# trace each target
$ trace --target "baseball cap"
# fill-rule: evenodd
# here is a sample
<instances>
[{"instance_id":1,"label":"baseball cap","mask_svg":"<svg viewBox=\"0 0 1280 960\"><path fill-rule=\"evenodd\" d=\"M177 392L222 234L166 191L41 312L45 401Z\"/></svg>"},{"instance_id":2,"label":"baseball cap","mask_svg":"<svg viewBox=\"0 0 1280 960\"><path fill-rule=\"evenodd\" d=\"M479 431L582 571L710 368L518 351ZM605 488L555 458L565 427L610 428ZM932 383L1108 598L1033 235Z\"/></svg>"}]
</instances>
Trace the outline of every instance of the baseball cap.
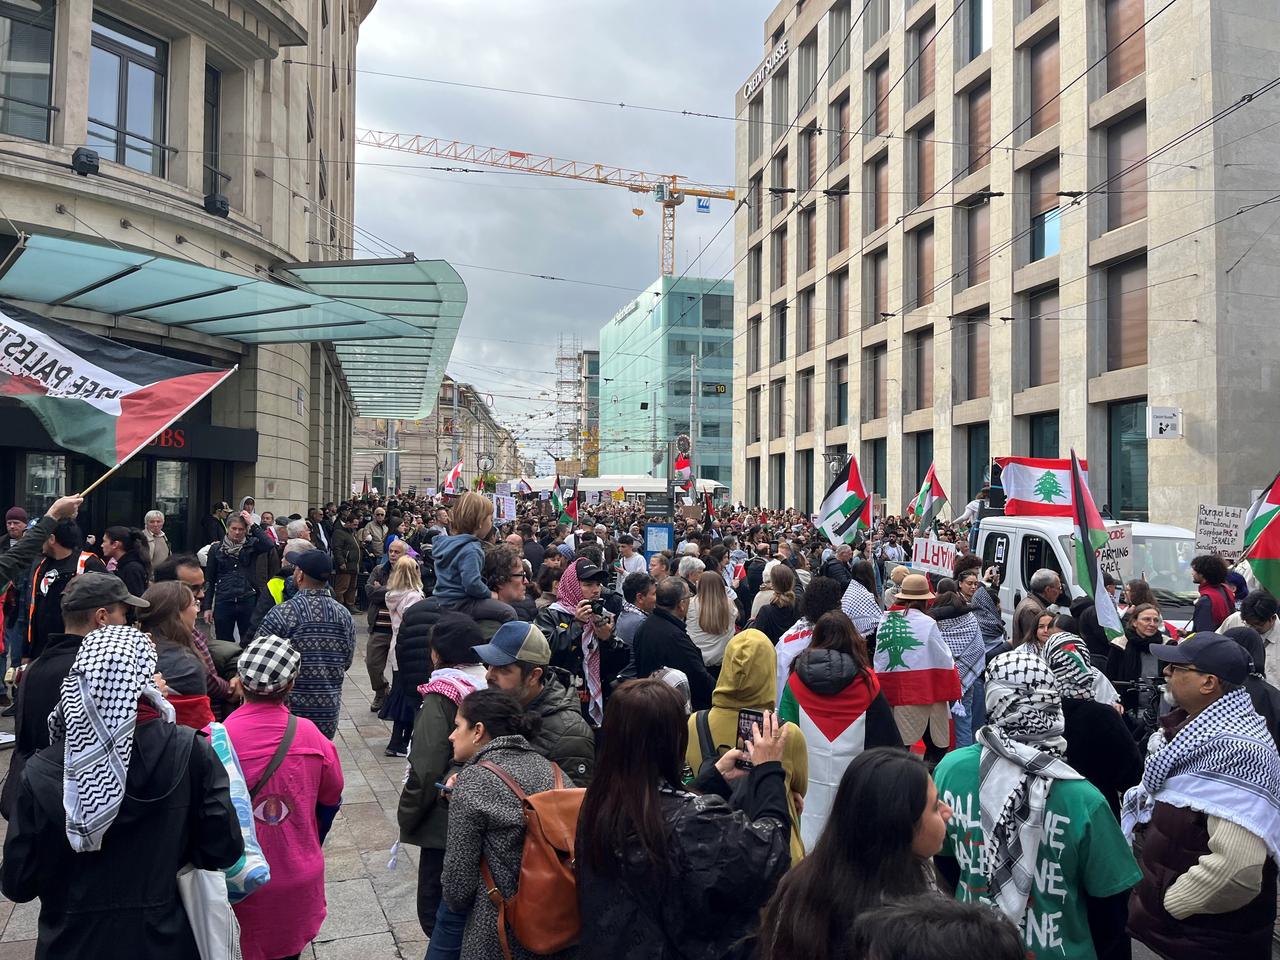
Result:
<instances>
[{"instance_id":1,"label":"baseball cap","mask_svg":"<svg viewBox=\"0 0 1280 960\"><path fill-rule=\"evenodd\" d=\"M1152 644L1149 649L1154 657L1163 662L1190 666L1206 674L1216 676L1225 681L1236 684L1243 684L1249 676L1250 659L1247 653L1235 640L1217 633L1204 631L1192 634L1176 645L1166 644Z\"/></svg>"},{"instance_id":2,"label":"baseball cap","mask_svg":"<svg viewBox=\"0 0 1280 960\"><path fill-rule=\"evenodd\" d=\"M132 595L121 579L110 573L86 572L74 577L64 590L61 601L62 611L91 610L121 602L139 608L149 608L149 601Z\"/></svg>"},{"instance_id":3,"label":"baseball cap","mask_svg":"<svg viewBox=\"0 0 1280 960\"><path fill-rule=\"evenodd\" d=\"M551 653L548 641L540 629L533 624L521 621L508 621L497 630L489 643L474 647L475 653L483 663L489 666L506 666L518 661L535 665L546 666L550 663Z\"/></svg>"},{"instance_id":4,"label":"baseball cap","mask_svg":"<svg viewBox=\"0 0 1280 960\"><path fill-rule=\"evenodd\" d=\"M609 577L608 572L589 562L585 561L579 563L577 567L577 574L579 582L598 581L606 581Z\"/></svg>"},{"instance_id":5,"label":"baseball cap","mask_svg":"<svg viewBox=\"0 0 1280 960\"><path fill-rule=\"evenodd\" d=\"M307 576L315 580L327 580L333 575L332 559L327 552L315 549L309 550L295 550L286 554L285 559L299 569Z\"/></svg>"}]
</instances>

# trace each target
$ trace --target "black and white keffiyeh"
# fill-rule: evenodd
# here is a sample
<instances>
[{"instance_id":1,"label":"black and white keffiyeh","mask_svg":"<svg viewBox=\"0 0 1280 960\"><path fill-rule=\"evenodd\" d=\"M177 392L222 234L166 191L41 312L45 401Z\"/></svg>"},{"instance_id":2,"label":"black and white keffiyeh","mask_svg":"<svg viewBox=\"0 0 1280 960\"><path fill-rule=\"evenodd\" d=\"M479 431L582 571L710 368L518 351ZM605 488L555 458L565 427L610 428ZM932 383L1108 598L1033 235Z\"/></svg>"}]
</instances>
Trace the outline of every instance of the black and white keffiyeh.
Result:
<instances>
[{"instance_id":1,"label":"black and white keffiyeh","mask_svg":"<svg viewBox=\"0 0 1280 960\"><path fill-rule=\"evenodd\" d=\"M1095 682L1090 653L1086 644L1076 635L1060 630L1049 637L1043 649L1043 656L1052 671L1062 699L1095 699Z\"/></svg>"},{"instance_id":2,"label":"black and white keffiyeh","mask_svg":"<svg viewBox=\"0 0 1280 960\"><path fill-rule=\"evenodd\" d=\"M1168 743L1147 758L1141 782L1127 791L1123 802L1121 824L1126 837L1132 838L1136 826L1149 821L1157 801L1188 808L1234 823L1263 840L1272 858L1280 864L1280 760L1264 719L1256 712L1246 690L1238 689L1226 694L1188 721Z\"/></svg>"},{"instance_id":3,"label":"black and white keffiyeh","mask_svg":"<svg viewBox=\"0 0 1280 960\"><path fill-rule=\"evenodd\" d=\"M981 676L985 660L985 647L977 619L972 612L961 616L938 620L939 631L951 652L959 672L962 689L966 694L976 679Z\"/></svg>"},{"instance_id":4,"label":"black and white keffiyeh","mask_svg":"<svg viewBox=\"0 0 1280 960\"><path fill-rule=\"evenodd\" d=\"M982 829L987 852L988 898L1014 923L1022 923L1034 877L1038 852L1043 839L1045 810L1053 780L1083 779L1063 758L1066 748L1060 698L1050 666L1031 648L1024 646L996 657L988 667L985 694L988 722L976 735L981 745L979 799Z\"/></svg>"},{"instance_id":5,"label":"black and white keffiyeh","mask_svg":"<svg viewBox=\"0 0 1280 960\"><path fill-rule=\"evenodd\" d=\"M123 803L140 697L148 700L165 721L173 722L174 710L154 685L157 660L154 644L147 636L131 626L109 624L85 636L68 675L62 682L60 702L49 717L50 742L64 739L64 777L63 800L68 841L75 852L97 851Z\"/></svg>"},{"instance_id":6,"label":"black and white keffiyeh","mask_svg":"<svg viewBox=\"0 0 1280 960\"><path fill-rule=\"evenodd\" d=\"M876 631L883 616L884 612L872 593L856 580L850 582L842 597L841 609L852 622L861 636L867 637Z\"/></svg>"}]
</instances>

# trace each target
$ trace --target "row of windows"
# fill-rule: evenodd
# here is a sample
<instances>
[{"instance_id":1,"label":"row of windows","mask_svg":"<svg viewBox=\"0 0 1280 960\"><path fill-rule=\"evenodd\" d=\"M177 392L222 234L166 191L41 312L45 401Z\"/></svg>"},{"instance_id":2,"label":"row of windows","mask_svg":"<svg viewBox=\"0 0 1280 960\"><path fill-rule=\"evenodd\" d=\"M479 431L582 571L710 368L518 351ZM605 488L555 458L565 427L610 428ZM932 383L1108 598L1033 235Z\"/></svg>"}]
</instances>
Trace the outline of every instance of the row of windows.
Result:
<instances>
[{"instance_id":1,"label":"row of windows","mask_svg":"<svg viewBox=\"0 0 1280 960\"><path fill-rule=\"evenodd\" d=\"M1107 404L1108 467L1105 485L1108 497L1104 506L1117 520L1148 520L1148 480L1145 423L1146 398ZM816 478L817 451L809 448L794 451L794 498L786 503L787 454L773 454L768 456L769 482L767 507L780 510L793 506L805 514L814 511L815 479L825 485L825 478ZM989 423L979 423L956 428L954 457L963 464L964 497L975 495L987 482L991 458ZM1030 457L1053 458L1061 456L1059 414L1053 412L1018 417L1021 440L1017 445ZM904 435L902 473L911 481L910 490L918 488L934 459L933 430ZM879 438L862 442L859 465L871 492L883 500L888 492L887 440ZM746 458L746 503L762 504L761 457ZM829 447L821 462L843 461L848 452L845 444Z\"/></svg>"}]
</instances>

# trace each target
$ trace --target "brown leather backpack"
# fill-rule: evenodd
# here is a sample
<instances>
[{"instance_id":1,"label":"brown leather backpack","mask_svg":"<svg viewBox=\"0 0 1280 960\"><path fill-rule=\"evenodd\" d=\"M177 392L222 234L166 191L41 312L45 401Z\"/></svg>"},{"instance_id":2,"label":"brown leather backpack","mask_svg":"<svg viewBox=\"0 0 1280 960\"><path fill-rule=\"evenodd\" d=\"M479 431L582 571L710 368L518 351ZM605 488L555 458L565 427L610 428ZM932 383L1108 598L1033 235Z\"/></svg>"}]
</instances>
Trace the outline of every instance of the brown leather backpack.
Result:
<instances>
[{"instance_id":1,"label":"brown leather backpack","mask_svg":"<svg viewBox=\"0 0 1280 960\"><path fill-rule=\"evenodd\" d=\"M508 923L522 947L535 954L551 954L577 944L581 930L574 867L576 829L585 791L581 788L565 788L562 773L558 765L551 763L554 779L554 788L529 796L507 772L491 762L483 761L477 764L498 776L522 803L526 825L520 870L515 894L506 900L497 889L486 859L481 859L480 870L486 893L497 910L499 938L505 960L513 960L507 930Z\"/></svg>"}]
</instances>

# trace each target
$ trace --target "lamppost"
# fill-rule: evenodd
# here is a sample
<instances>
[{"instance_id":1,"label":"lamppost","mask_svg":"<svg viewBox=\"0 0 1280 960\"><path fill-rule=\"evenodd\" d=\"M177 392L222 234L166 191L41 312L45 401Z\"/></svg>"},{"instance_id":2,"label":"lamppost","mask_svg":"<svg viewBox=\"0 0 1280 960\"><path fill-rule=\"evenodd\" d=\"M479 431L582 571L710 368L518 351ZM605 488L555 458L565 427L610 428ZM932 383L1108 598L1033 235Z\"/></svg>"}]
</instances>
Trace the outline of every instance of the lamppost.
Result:
<instances>
[{"instance_id":1,"label":"lamppost","mask_svg":"<svg viewBox=\"0 0 1280 960\"><path fill-rule=\"evenodd\" d=\"M823 455L827 470L833 476L839 472L848 459L847 454L833 451L827 451Z\"/></svg>"}]
</instances>

